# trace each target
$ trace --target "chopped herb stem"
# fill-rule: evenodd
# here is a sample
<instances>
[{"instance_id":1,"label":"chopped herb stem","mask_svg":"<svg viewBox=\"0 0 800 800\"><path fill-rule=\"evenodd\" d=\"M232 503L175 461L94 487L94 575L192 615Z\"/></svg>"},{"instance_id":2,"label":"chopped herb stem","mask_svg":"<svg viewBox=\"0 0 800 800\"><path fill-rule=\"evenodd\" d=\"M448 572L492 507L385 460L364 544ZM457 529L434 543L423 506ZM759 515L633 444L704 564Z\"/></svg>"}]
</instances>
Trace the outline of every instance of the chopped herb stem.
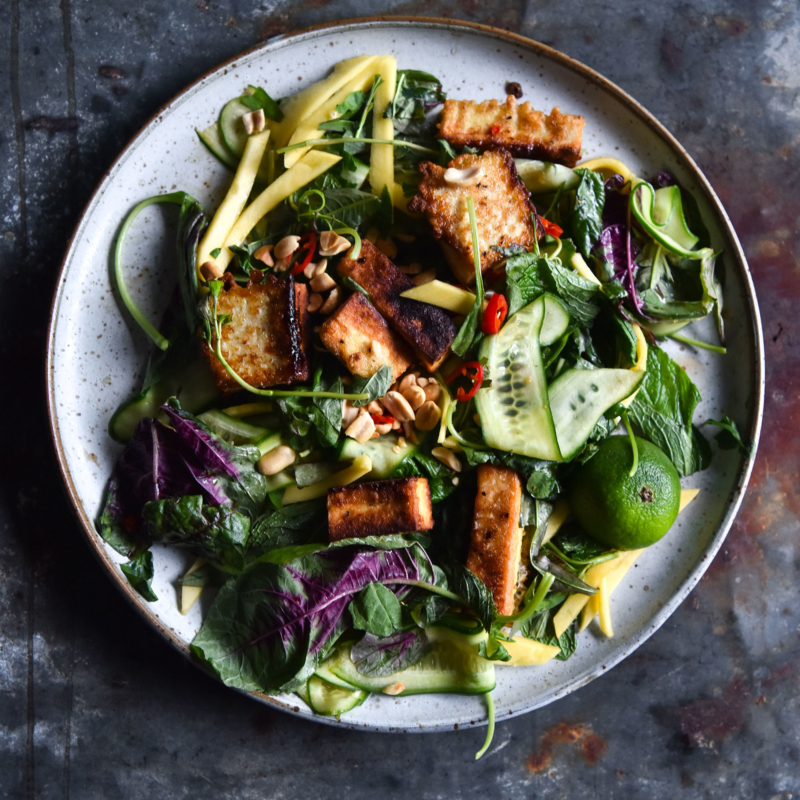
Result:
<instances>
[{"instance_id":1,"label":"chopped herb stem","mask_svg":"<svg viewBox=\"0 0 800 800\"><path fill-rule=\"evenodd\" d=\"M681 343L724 355L727 351L725 347L711 344L677 333L673 333L667 337L670 338Z\"/></svg>"},{"instance_id":2,"label":"chopped herb stem","mask_svg":"<svg viewBox=\"0 0 800 800\"><path fill-rule=\"evenodd\" d=\"M123 277L122 268L122 257L123 243L128 230L135 219L143 209L153 204L168 204L181 205L185 196L185 192L175 192L167 194L154 196L142 201L135 206L124 220L118 235L114 252L114 277L121 300L133 318L142 329L161 350L167 350L170 344L168 340L150 323L135 303L129 293Z\"/></svg>"},{"instance_id":3,"label":"chopped herb stem","mask_svg":"<svg viewBox=\"0 0 800 800\"><path fill-rule=\"evenodd\" d=\"M283 153L298 149L305 147L310 147L351 143L377 144L392 145L398 147L405 147L434 156L438 155L437 151L414 143L409 141L398 139L377 139L362 137L344 137L340 138L329 138L311 139L276 149L276 153Z\"/></svg>"},{"instance_id":4,"label":"chopped herb stem","mask_svg":"<svg viewBox=\"0 0 800 800\"><path fill-rule=\"evenodd\" d=\"M221 351L221 326L217 313L217 306L219 286L211 287L211 283L218 284L214 281L209 284L212 290L214 337L215 341L214 348L214 354L227 372L242 388L255 395L267 397L301 397L338 399L354 401L368 400L370 396L366 393L345 393L325 391L287 390L260 389L251 385L241 378L228 363Z\"/></svg>"},{"instance_id":5,"label":"chopped herb stem","mask_svg":"<svg viewBox=\"0 0 800 800\"><path fill-rule=\"evenodd\" d=\"M498 615L495 620L494 627L498 629L503 627L508 624L525 622L534 615L555 580L554 576L548 573L542 577L535 592L531 601L515 614L509 615Z\"/></svg>"},{"instance_id":6,"label":"chopped herb stem","mask_svg":"<svg viewBox=\"0 0 800 800\"><path fill-rule=\"evenodd\" d=\"M631 424L630 423L627 410L622 411L623 420L627 429L631 444L633 453L633 463L628 476L632 478L635 474L638 468L638 448Z\"/></svg>"},{"instance_id":7,"label":"chopped herb stem","mask_svg":"<svg viewBox=\"0 0 800 800\"><path fill-rule=\"evenodd\" d=\"M396 584L407 585L421 588L451 600L468 609L469 605L465 599L459 595L427 582L410 579L395 579L394 578L381 580L385 584Z\"/></svg>"},{"instance_id":8,"label":"chopped herb stem","mask_svg":"<svg viewBox=\"0 0 800 800\"><path fill-rule=\"evenodd\" d=\"M490 746L493 739L495 728L495 709L491 690L484 695L487 708L487 731L485 740L483 745L475 756L475 760L479 759L486 753Z\"/></svg>"}]
</instances>

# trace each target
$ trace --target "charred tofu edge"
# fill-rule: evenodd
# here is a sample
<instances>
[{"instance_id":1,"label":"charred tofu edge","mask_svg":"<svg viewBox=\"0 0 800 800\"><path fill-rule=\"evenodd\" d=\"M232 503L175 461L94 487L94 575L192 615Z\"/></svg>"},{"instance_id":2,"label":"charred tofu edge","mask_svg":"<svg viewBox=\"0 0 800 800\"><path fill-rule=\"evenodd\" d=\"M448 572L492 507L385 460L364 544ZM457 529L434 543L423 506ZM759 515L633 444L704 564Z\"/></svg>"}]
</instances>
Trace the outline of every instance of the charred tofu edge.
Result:
<instances>
[{"instance_id":1,"label":"charred tofu edge","mask_svg":"<svg viewBox=\"0 0 800 800\"><path fill-rule=\"evenodd\" d=\"M220 297L235 303L234 298L242 298L250 291L264 292L271 310L270 319L273 324L263 335L278 343L275 349L282 353L283 362L277 370L264 369L256 381L249 368L243 369L237 358L225 355L232 369L244 379L260 387L283 385L307 381L309 377L309 364L307 354L311 341L310 316L307 311L308 299L307 288L299 285L290 277L279 279L271 274L264 277L262 272L255 270L250 273L248 284L243 287L238 285L230 273L225 273L223 290ZM224 392L238 391L241 387L227 372L209 345L203 340L202 350L211 368L217 388ZM223 345L226 338L225 334L227 326L223 326ZM235 317L228 325L236 325Z\"/></svg>"},{"instance_id":2,"label":"charred tofu edge","mask_svg":"<svg viewBox=\"0 0 800 800\"><path fill-rule=\"evenodd\" d=\"M496 100L479 101L446 99L439 125L439 137L458 147L469 146L484 150L500 147L507 149L517 158L535 158L574 167L580 158L585 121L582 116L562 113L559 107L554 107L549 115L535 109L527 102L518 105L514 96L509 95L503 104Z\"/></svg>"},{"instance_id":3,"label":"charred tofu edge","mask_svg":"<svg viewBox=\"0 0 800 800\"><path fill-rule=\"evenodd\" d=\"M478 468L478 490L476 496L471 538L466 566L483 581L492 593L499 614L512 614L514 609L521 554L522 532L519 526L522 492L522 486L519 476L509 468L481 464Z\"/></svg>"},{"instance_id":4,"label":"charred tofu edge","mask_svg":"<svg viewBox=\"0 0 800 800\"><path fill-rule=\"evenodd\" d=\"M386 321L368 300L361 293L355 292L321 325L320 337L323 344L352 374L367 378L372 376L385 364L391 367L394 381L414 363L414 353L407 343L390 329Z\"/></svg>"},{"instance_id":5,"label":"charred tofu edge","mask_svg":"<svg viewBox=\"0 0 800 800\"><path fill-rule=\"evenodd\" d=\"M368 293L372 304L388 323L414 350L419 359L429 371L434 372L447 356L457 331L456 325L444 310L433 305L401 297L401 293L413 287L413 281L398 269L394 263L366 239L362 239L361 255L355 260L351 259L352 250L341 259L337 268L340 275L351 277Z\"/></svg>"},{"instance_id":6,"label":"charred tofu edge","mask_svg":"<svg viewBox=\"0 0 800 800\"><path fill-rule=\"evenodd\" d=\"M430 162L423 162L418 166L422 177L417 195L409 203L409 211L426 215L434 237L439 240L443 253L457 280L466 286L474 283L475 278L471 236L466 207L466 198L471 196L475 203L480 246L481 271L485 272L500 265L504 257L493 246L520 245L529 249L534 243L534 228L531 216L534 208L528 191L518 174L513 158L509 152L498 148L479 155L464 154L452 160L448 166L459 170L480 165L485 168L485 174L475 185L463 187L447 184L444 179L445 168ZM542 230L537 226L537 234L541 239Z\"/></svg>"},{"instance_id":7,"label":"charred tofu edge","mask_svg":"<svg viewBox=\"0 0 800 800\"><path fill-rule=\"evenodd\" d=\"M429 485L426 478L412 477L368 482L334 488L328 492L327 500L329 535L330 542L345 539L387 535L406 532L431 530L433 526L432 505Z\"/></svg>"}]
</instances>

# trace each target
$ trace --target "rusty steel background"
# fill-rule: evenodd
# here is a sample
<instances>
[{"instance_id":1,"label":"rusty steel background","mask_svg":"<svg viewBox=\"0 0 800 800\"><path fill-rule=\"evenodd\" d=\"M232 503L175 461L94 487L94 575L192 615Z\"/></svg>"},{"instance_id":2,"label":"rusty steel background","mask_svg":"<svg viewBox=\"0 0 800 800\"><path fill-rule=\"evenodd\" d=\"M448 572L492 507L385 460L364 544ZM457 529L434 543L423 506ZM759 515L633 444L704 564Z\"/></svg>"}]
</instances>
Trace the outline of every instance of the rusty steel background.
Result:
<instances>
[{"instance_id":1,"label":"rusty steel background","mask_svg":"<svg viewBox=\"0 0 800 800\"><path fill-rule=\"evenodd\" d=\"M800 546L800 371L798 233L800 204L800 6L788 0L697 0L669 3L508 0L504 3L341 0L138 0L5 0L0 6L0 158L4 179L0 186L0 344L4 371L0 519L0 797L13 798L406 798L628 798L723 797L732 800L800 798ZM704 170L732 218L750 262L763 318L767 359L766 409L759 455L741 512L717 558L698 587L666 625L607 677L540 711L499 724L491 751L478 764L472 760L484 730L413 736L354 733L292 719L223 688L179 656L129 607L92 558L61 486L47 427L43 364L50 299L67 240L94 186L130 137L171 96L213 66L272 36L322 22L383 13L450 17L489 24L529 36L577 58L617 83L665 123Z\"/></svg>"}]
</instances>

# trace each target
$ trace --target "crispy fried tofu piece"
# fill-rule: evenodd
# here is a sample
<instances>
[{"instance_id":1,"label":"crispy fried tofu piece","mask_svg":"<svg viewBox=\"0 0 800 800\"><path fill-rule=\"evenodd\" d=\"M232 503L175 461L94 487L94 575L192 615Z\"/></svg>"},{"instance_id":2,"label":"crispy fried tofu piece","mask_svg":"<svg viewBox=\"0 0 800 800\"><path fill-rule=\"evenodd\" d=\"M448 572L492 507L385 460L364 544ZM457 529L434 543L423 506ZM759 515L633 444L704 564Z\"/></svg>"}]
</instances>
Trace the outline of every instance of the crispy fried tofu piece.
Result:
<instances>
[{"instance_id":1,"label":"crispy fried tofu piece","mask_svg":"<svg viewBox=\"0 0 800 800\"><path fill-rule=\"evenodd\" d=\"M361 293L355 292L321 326L320 337L325 347L338 358L352 374L366 378L372 377L385 363L392 369L392 376L394 381L407 370L415 360L413 352L407 343L391 330L385 320Z\"/></svg>"},{"instance_id":2,"label":"crispy fried tofu piece","mask_svg":"<svg viewBox=\"0 0 800 800\"><path fill-rule=\"evenodd\" d=\"M224 278L225 284L218 299L218 315L230 315L230 321L222 327L221 351L230 366L243 380L257 387L264 387L302 382L309 380L309 365L307 355L310 347L311 331L307 286L296 283L291 277L279 279L271 273L262 281L263 273L252 270L247 287L239 286L228 272ZM210 365L218 388L225 392L239 391L241 387L228 374L209 346L204 341L203 351Z\"/></svg>"},{"instance_id":3,"label":"crispy fried tofu piece","mask_svg":"<svg viewBox=\"0 0 800 800\"><path fill-rule=\"evenodd\" d=\"M418 193L409 204L409 210L426 215L431 225L433 234L440 242L445 256L458 282L467 285L474 284L475 276L471 233L466 199L471 196L474 200L482 273L504 259L502 254L494 250L492 246L507 247L514 244L529 248L534 245L534 229L531 213L534 209L527 190L519 177L512 156L506 150L494 150L481 155L464 154L451 161L449 166L458 170L481 166L482 173L476 184L464 187L448 184L444 179L445 169L430 162L422 162L419 167L422 177Z\"/></svg>"},{"instance_id":4,"label":"crispy fried tofu piece","mask_svg":"<svg viewBox=\"0 0 800 800\"><path fill-rule=\"evenodd\" d=\"M339 487L329 490L327 497L329 540L333 542L344 539L386 535L405 532L430 530L433 526L432 508L429 484L426 478L415 477L377 481Z\"/></svg>"},{"instance_id":5,"label":"crispy fried tofu piece","mask_svg":"<svg viewBox=\"0 0 800 800\"><path fill-rule=\"evenodd\" d=\"M549 115L534 109L528 101L518 105L515 98L509 95L504 103L494 100L479 102L464 100L446 100L439 125L439 137L458 147L470 146L485 150L501 147L510 151L514 157L534 158L574 167L580 157L585 119L581 116L563 114L556 106Z\"/></svg>"},{"instance_id":6,"label":"crispy fried tofu piece","mask_svg":"<svg viewBox=\"0 0 800 800\"><path fill-rule=\"evenodd\" d=\"M369 294L371 303L386 320L390 327L412 346L419 359L430 372L434 372L446 357L457 330L455 324L445 311L433 305L401 297L400 294L414 286L410 278L399 270L390 260L367 239L363 239L359 258L351 259L352 250L341 259L337 268L340 275L352 278Z\"/></svg>"},{"instance_id":7,"label":"crispy fried tofu piece","mask_svg":"<svg viewBox=\"0 0 800 800\"><path fill-rule=\"evenodd\" d=\"M509 468L489 465L480 465L477 470L478 489L476 498L470 546L466 564L467 568L480 578L491 592L499 613L505 615L513 613L519 568L522 532L519 526L522 492L522 484L516 472Z\"/></svg>"}]
</instances>

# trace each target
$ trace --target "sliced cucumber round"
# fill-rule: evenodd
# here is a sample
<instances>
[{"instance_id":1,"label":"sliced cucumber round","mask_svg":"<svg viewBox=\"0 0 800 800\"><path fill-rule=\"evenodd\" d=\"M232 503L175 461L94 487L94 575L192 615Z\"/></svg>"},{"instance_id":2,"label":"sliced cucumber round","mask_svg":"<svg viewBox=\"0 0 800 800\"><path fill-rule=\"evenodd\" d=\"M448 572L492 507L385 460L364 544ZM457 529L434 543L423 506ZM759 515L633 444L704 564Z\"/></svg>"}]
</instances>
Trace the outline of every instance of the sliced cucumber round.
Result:
<instances>
[{"instance_id":1,"label":"sliced cucumber round","mask_svg":"<svg viewBox=\"0 0 800 800\"><path fill-rule=\"evenodd\" d=\"M172 396L178 395L182 408L191 413L195 413L210 405L220 396L214 384L209 368L205 362L199 359L195 359L185 366L156 382L131 399L123 403L115 412L109 422L109 433L114 440L124 443L130 440L139 422L145 418L155 418L161 406Z\"/></svg>"},{"instance_id":2,"label":"sliced cucumber round","mask_svg":"<svg viewBox=\"0 0 800 800\"><path fill-rule=\"evenodd\" d=\"M490 447L531 457L554 461L562 461L549 404L546 381L539 340L545 313L545 299L543 295L513 315L497 334L488 336L482 341L479 358L486 359L491 387L478 390L475 399L485 441Z\"/></svg>"},{"instance_id":3,"label":"sliced cucumber round","mask_svg":"<svg viewBox=\"0 0 800 800\"><path fill-rule=\"evenodd\" d=\"M330 683L314 674L308 681L306 688L308 703L312 709L318 714L326 716L338 716L362 704L369 697L369 692L360 689L346 688Z\"/></svg>"},{"instance_id":4,"label":"sliced cucumber round","mask_svg":"<svg viewBox=\"0 0 800 800\"><path fill-rule=\"evenodd\" d=\"M644 376L644 371L617 369L570 369L560 376L549 386L549 396L559 447L564 460L569 460L579 452L592 432L601 415L610 407L631 395L639 385Z\"/></svg>"},{"instance_id":5,"label":"sliced cucumber round","mask_svg":"<svg viewBox=\"0 0 800 800\"><path fill-rule=\"evenodd\" d=\"M219 121L215 121L212 125L201 131L196 131L201 141L212 154L224 165L230 169L235 170L238 164L238 160L231 152L225 143L220 132Z\"/></svg>"},{"instance_id":6,"label":"sliced cucumber round","mask_svg":"<svg viewBox=\"0 0 800 800\"><path fill-rule=\"evenodd\" d=\"M382 677L366 676L359 673L349 656L352 644L343 647L329 660L328 668L333 675L348 684L368 692L381 692L392 686L392 695L401 696L428 693L484 694L496 687L494 664L478 655L478 645L487 639L486 631L473 635L467 635L442 627L434 626L426 630L429 640L429 648L417 663L401 671Z\"/></svg>"},{"instance_id":7,"label":"sliced cucumber round","mask_svg":"<svg viewBox=\"0 0 800 800\"><path fill-rule=\"evenodd\" d=\"M220 133L225 144L238 160L242 156L248 137L243 125L241 118L244 114L249 113L251 109L244 105L239 98L234 98L224 106L220 115L219 123Z\"/></svg>"},{"instance_id":8,"label":"sliced cucumber round","mask_svg":"<svg viewBox=\"0 0 800 800\"><path fill-rule=\"evenodd\" d=\"M227 442L235 445L252 444L271 436L271 432L266 429L248 422L242 419L233 417L219 410L213 409L198 415L198 418L215 433Z\"/></svg>"},{"instance_id":9,"label":"sliced cucumber round","mask_svg":"<svg viewBox=\"0 0 800 800\"><path fill-rule=\"evenodd\" d=\"M569 327L571 320L569 312L565 304L555 295L545 293L543 296L545 308L544 317L539 335L539 342L541 346L550 346L563 336Z\"/></svg>"},{"instance_id":10,"label":"sliced cucumber round","mask_svg":"<svg viewBox=\"0 0 800 800\"><path fill-rule=\"evenodd\" d=\"M400 446L398 437L393 434L386 434L376 439L372 439L362 444L358 443L354 439L346 438L339 452L339 461L351 461L362 455L368 455L372 463L372 471L366 476L364 480L374 480L388 478L408 456L412 455L420 447L407 440Z\"/></svg>"},{"instance_id":11,"label":"sliced cucumber round","mask_svg":"<svg viewBox=\"0 0 800 800\"><path fill-rule=\"evenodd\" d=\"M574 189L578 185L580 178L574 170L562 165L535 160L523 159L515 159L516 168L519 175L528 190L533 194L556 192L563 184L565 190Z\"/></svg>"}]
</instances>

